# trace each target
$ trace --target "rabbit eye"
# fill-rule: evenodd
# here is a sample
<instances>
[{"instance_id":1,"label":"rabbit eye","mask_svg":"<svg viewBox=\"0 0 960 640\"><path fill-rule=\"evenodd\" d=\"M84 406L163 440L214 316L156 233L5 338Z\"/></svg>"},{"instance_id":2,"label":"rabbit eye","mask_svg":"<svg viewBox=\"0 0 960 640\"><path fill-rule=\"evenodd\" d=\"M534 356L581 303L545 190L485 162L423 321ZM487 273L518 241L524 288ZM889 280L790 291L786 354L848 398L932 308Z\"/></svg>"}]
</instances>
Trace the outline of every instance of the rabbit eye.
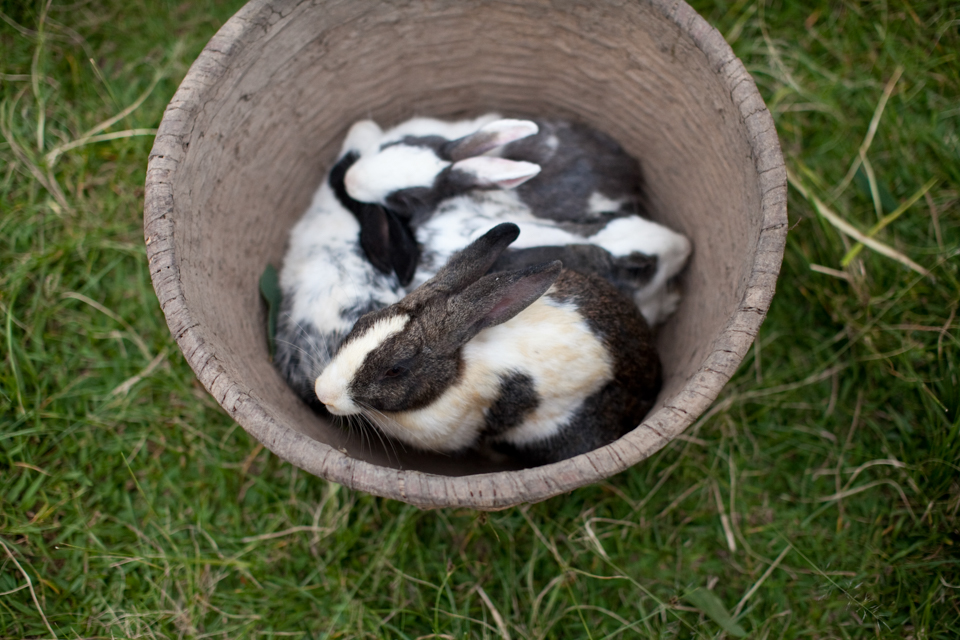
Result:
<instances>
[{"instance_id":1,"label":"rabbit eye","mask_svg":"<svg viewBox=\"0 0 960 640\"><path fill-rule=\"evenodd\" d=\"M382 378L394 378L399 376L406 372L406 368L399 366L395 366L385 371Z\"/></svg>"}]
</instances>

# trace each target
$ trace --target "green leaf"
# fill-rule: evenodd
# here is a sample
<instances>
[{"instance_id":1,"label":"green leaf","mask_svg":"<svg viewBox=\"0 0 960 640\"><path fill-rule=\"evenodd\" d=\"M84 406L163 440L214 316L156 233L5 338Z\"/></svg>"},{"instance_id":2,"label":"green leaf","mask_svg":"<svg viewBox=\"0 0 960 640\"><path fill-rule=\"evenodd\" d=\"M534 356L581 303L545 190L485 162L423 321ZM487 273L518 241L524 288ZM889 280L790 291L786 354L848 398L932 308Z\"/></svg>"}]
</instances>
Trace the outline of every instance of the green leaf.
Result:
<instances>
[{"instance_id":1,"label":"green leaf","mask_svg":"<svg viewBox=\"0 0 960 640\"><path fill-rule=\"evenodd\" d=\"M734 637L745 637L748 633L735 622L726 609L723 603L713 592L698 588L682 596L708 617L718 624L725 632Z\"/></svg>"},{"instance_id":2,"label":"green leaf","mask_svg":"<svg viewBox=\"0 0 960 640\"><path fill-rule=\"evenodd\" d=\"M877 179L877 189L882 209L887 212L897 209L899 203L893 196L887 187ZM857 170L854 179L857 186L863 194L872 199L872 195L868 177L861 166Z\"/></svg>"},{"instance_id":3,"label":"green leaf","mask_svg":"<svg viewBox=\"0 0 960 640\"><path fill-rule=\"evenodd\" d=\"M267 333L269 353L272 359L275 349L275 342L277 319L281 303L281 291L277 271L272 264L268 264L261 276L259 284L261 294L268 305L268 322Z\"/></svg>"}]
</instances>

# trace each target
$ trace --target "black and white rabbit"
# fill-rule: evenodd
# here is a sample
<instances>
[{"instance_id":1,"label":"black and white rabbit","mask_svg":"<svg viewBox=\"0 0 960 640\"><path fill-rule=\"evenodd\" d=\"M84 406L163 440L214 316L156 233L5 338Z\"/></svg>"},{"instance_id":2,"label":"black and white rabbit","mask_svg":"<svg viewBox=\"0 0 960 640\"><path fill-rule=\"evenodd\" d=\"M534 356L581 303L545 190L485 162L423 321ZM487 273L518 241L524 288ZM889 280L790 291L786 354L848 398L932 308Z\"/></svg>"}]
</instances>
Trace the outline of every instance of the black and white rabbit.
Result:
<instances>
[{"instance_id":1,"label":"black and white rabbit","mask_svg":"<svg viewBox=\"0 0 960 640\"><path fill-rule=\"evenodd\" d=\"M572 268L602 275L632 295L651 325L658 323L675 308L679 297L665 285L685 264L691 246L683 236L630 212L640 207L638 165L615 142L592 130L563 123L503 119L495 114L455 122L416 117L386 131L371 121L358 121L349 131L337 160L302 219L293 227L280 279L283 297L277 330L275 362L292 387L310 404L317 405L312 383L361 314L398 301L412 280L414 286L430 278L451 255L500 221L516 222L524 231L523 238L500 264L503 269L555 258L557 250ZM524 158L540 159L547 164L536 189L526 189L542 167ZM523 200L508 191L519 187L525 189ZM561 221L547 218L555 208ZM499 157L509 150L517 159Z\"/></svg>"},{"instance_id":2,"label":"black and white rabbit","mask_svg":"<svg viewBox=\"0 0 960 640\"><path fill-rule=\"evenodd\" d=\"M423 118L412 119L386 132L370 121L357 122L348 132L337 161L314 196L311 205L292 230L280 277L282 299L275 340L275 364L300 397L312 405L319 406L313 390L315 379L357 320L365 313L400 301L419 261L419 250L410 230L411 219L398 216L378 204L358 201L346 194L345 182L348 171L361 157L381 154L383 146L408 136L437 136L449 141L466 137L461 143L476 150L481 143L503 144L534 132L529 123L500 120L496 115L487 115L477 119L452 122ZM534 175L540 168L528 163L495 166L457 172L452 176L460 180L459 189L476 188L482 180L484 188L508 188L520 184L522 177ZM406 161L404 178L409 182L416 180L416 166ZM431 187L436 183L435 167L430 170Z\"/></svg>"},{"instance_id":3,"label":"black and white rabbit","mask_svg":"<svg viewBox=\"0 0 960 640\"><path fill-rule=\"evenodd\" d=\"M390 130L381 137L379 148L368 148L348 173L346 187L351 196L361 201L378 203L417 223L432 217L440 201L462 194L476 186L476 180L450 180L450 173L458 171L515 171L521 176L527 168L537 167L527 178L539 174L538 178L517 186L514 196L537 218L577 224L594 224L618 215L645 215L646 209L642 174L639 163L614 140L605 134L582 124L563 120L501 120L497 114L488 114L475 121L483 124L474 135L464 134L462 128L451 129L452 138L443 134L433 120L415 119ZM369 121L365 126L377 127Z\"/></svg>"},{"instance_id":4,"label":"black and white rabbit","mask_svg":"<svg viewBox=\"0 0 960 640\"><path fill-rule=\"evenodd\" d=\"M472 136L457 129L455 139L438 132L437 126L392 130L380 138L379 145L370 144L346 173L345 192L356 201L378 205L408 224L422 252L413 285L426 281L455 252L499 222L512 222L521 226L521 240L512 250L586 243L602 247L621 272L645 274L642 279L615 281L625 291L629 290L650 325L658 325L675 310L680 297L668 284L686 263L692 247L686 237L645 218L643 179L638 162L610 137L589 127L565 121L535 120L499 120L494 113L477 120L484 123ZM651 264L653 269L629 269L630 263ZM377 263L387 261L368 249L368 257ZM371 131L378 127L369 121ZM500 186L517 187L507 191Z\"/></svg>"},{"instance_id":5,"label":"black and white rabbit","mask_svg":"<svg viewBox=\"0 0 960 640\"><path fill-rule=\"evenodd\" d=\"M364 315L316 381L315 393L331 413L345 416L361 414L387 435L420 449L456 453L486 443L531 465L554 462L606 445L638 425L655 400L660 387L660 363L650 340L650 330L636 307L603 278L564 269L558 260L510 272L487 272L521 231L515 224L499 224L454 256L435 276L393 306Z\"/></svg>"}]
</instances>

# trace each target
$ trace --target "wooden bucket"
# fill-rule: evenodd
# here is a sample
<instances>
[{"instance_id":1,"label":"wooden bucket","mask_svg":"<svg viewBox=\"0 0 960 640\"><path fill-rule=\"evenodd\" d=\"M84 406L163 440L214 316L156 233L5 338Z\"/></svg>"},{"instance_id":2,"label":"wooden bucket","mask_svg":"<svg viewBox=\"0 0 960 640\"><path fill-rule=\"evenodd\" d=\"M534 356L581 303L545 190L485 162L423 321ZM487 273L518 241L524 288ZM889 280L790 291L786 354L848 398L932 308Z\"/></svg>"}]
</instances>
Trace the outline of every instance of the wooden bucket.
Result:
<instances>
[{"instance_id":1,"label":"wooden bucket","mask_svg":"<svg viewBox=\"0 0 960 640\"><path fill-rule=\"evenodd\" d=\"M774 125L753 81L720 34L683 2L668 0L621 2L430 0L412 3L353 0L302 3L291 0L252 0L221 28L197 59L165 112L149 162L146 185L145 234L152 279L170 329L201 382L239 424L277 455L308 472L357 489L425 507L458 506L493 509L542 500L618 473L651 455L684 430L714 401L752 343L773 296L786 234L786 174ZM657 405L641 425L615 443L576 458L532 469L507 469L482 460L443 457L363 440L313 414L289 389L270 361L265 334L265 310L256 285L266 264L281 265L289 229L304 212L352 121L369 116L386 127L412 116L466 117L492 111L510 115L558 116L582 120L614 136L642 163L655 218L688 235L695 253L681 280L685 296L679 310L657 335L666 377Z\"/></svg>"}]
</instances>

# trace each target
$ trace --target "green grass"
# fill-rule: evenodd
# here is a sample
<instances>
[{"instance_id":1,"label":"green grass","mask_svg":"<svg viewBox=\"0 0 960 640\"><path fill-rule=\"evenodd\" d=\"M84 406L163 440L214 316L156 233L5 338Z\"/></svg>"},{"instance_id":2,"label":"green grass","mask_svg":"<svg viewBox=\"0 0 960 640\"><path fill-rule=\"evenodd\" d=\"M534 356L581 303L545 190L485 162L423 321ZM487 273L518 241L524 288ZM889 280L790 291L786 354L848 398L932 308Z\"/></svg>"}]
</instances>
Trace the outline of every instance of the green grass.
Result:
<instances>
[{"instance_id":1,"label":"green grass","mask_svg":"<svg viewBox=\"0 0 960 640\"><path fill-rule=\"evenodd\" d=\"M608 481L532 506L485 514L466 510L426 512L327 483L279 461L228 419L196 381L169 334L150 284L140 228L149 132L77 146L52 159L50 152L85 135L154 129L191 60L242 1L132 2L101 0L52 4L41 25L41 3L3 0L0 27L0 256L0 355L0 638L266 637L293 638L711 638L745 631L751 638L960 638L960 282L960 8L948 2L807 3L695 2L696 8L723 32L756 79L777 123L787 163L798 185L790 190L790 234L776 299L754 349L713 410L678 440L648 461ZM935 281L869 248L840 265L854 243L812 205L814 199L864 233L932 180L932 188L873 238L933 273ZM889 95L859 172L850 172L886 90ZM147 94L140 106L108 127L96 128Z\"/></svg>"}]
</instances>

